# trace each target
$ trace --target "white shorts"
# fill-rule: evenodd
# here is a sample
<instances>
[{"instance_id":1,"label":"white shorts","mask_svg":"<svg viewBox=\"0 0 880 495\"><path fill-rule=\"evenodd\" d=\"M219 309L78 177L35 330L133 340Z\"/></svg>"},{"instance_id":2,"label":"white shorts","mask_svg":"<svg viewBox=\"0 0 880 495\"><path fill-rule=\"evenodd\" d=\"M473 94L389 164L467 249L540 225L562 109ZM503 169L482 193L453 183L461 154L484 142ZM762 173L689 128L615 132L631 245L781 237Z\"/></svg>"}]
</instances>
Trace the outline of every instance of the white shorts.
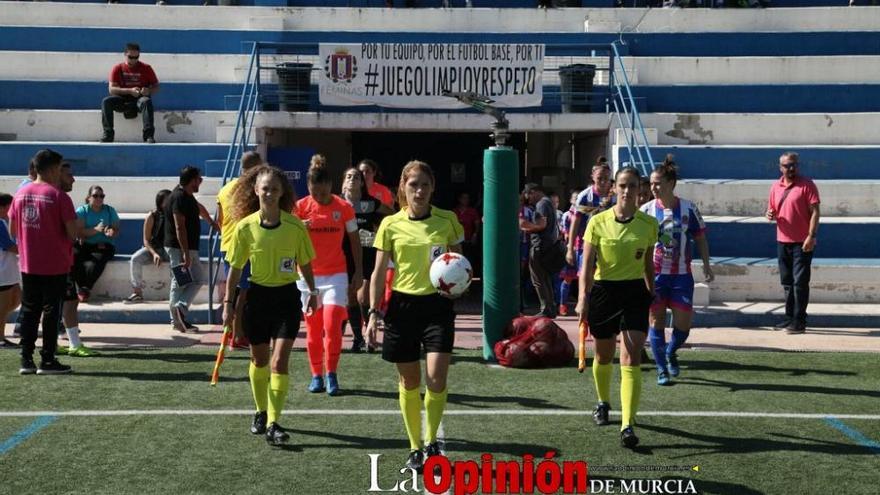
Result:
<instances>
[{"instance_id":1,"label":"white shorts","mask_svg":"<svg viewBox=\"0 0 880 495\"><path fill-rule=\"evenodd\" d=\"M315 275L315 286L319 290L318 303L318 307L325 305L335 305L345 307L348 305L348 277L347 273L339 273L330 275ZM308 286L302 277L296 283L301 293L301 300L303 313L307 312L307 306L309 295L309 291Z\"/></svg>"}]
</instances>

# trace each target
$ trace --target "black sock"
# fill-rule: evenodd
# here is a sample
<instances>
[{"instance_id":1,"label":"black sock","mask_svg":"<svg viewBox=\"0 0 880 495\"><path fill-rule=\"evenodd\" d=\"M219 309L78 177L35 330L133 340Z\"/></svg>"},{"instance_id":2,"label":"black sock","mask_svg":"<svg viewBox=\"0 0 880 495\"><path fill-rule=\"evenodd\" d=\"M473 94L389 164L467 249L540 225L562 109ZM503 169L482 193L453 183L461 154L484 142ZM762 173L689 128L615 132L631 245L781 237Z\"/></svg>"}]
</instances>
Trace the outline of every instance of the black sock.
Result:
<instances>
[{"instance_id":1,"label":"black sock","mask_svg":"<svg viewBox=\"0 0 880 495\"><path fill-rule=\"evenodd\" d=\"M350 305L347 307L348 315L348 320L355 340L363 340L362 325L363 327L361 308L357 305Z\"/></svg>"}]
</instances>

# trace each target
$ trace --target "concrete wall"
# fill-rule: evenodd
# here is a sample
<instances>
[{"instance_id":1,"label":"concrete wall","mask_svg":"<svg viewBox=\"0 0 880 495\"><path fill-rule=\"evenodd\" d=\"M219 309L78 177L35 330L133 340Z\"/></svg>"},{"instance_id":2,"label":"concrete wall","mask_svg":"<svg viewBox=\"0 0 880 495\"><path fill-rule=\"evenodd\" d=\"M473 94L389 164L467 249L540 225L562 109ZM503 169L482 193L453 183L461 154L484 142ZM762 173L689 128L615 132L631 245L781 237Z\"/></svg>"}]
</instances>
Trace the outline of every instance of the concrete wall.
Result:
<instances>
[{"instance_id":1,"label":"concrete wall","mask_svg":"<svg viewBox=\"0 0 880 495\"><path fill-rule=\"evenodd\" d=\"M92 110L0 110L0 141L76 141L95 142L102 136L101 113L97 108ZM160 143L184 143L213 142L217 140L218 129L229 127L228 136L224 135L224 142L230 142L236 117L236 112L212 111L188 111L172 112L159 111L153 116L156 127L155 139ZM137 143L142 141L142 119L126 120L119 113L114 121L116 143L132 142Z\"/></svg>"},{"instance_id":2,"label":"concrete wall","mask_svg":"<svg viewBox=\"0 0 880 495\"><path fill-rule=\"evenodd\" d=\"M775 181L767 180L686 180L678 181L675 194L693 201L699 206L702 214L707 215L761 216L765 213L770 186ZM817 180L816 184L820 192L822 215L839 217L860 216L864 217L880 215L880 181L850 180Z\"/></svg>"},{"instance_id":3,"label":"concrete wall","mask_svg":"<svg viewBox=\"0 0 880 495\"><path fill-rule=\"evenodd\" d=\"M350 29L355 26L365 31L486 32L488 25L493 32L602 32L731 32L735 31L776 32L857 31L874 29L880 22L880 13L876 9L820 8L755 10L751 9L725 9L722 16L712 9L496 9L489 8L459 9L301 8L212 7L208 16L202 6L188 6L116 5L47 3L22 4L10 3L4 5L0 24L10 26L92 26L97 18L106 27L214 29L329 30Z\"/></svg>"},{"instance_id":4,"label":"concrete wall","mask_svg":"<svg viewBox=\"0 0 880 495\"><path fill-rule=\"evenodd\" d=\"M880 118L880 113L809 113L785 114L653 113L641 114L644 125L649 128L656 128L660 145L686 144L697 145L703 144L748 145L874 145L878 142L876 129Z\"/></svg>"},{"instance_id":5,"label":"concrete wall","mask_svg":"<svg viewBox=\"0 0 880 495\"><path fill-rule=\"evenodd\" d=\"M839 260L846 263L824 263L820 260L814 260L812 271L810 301L816 303L880 303L880 265L861 263L856 260ZM713 269L716 279L710 286L710 299L712 303L744 301L784 301L775 259L771 259L758 264L739 264L729 263L713 264ZM697 280L701 279L701 263L694 263L693 268Z\"/></svg>"}]
</instances>

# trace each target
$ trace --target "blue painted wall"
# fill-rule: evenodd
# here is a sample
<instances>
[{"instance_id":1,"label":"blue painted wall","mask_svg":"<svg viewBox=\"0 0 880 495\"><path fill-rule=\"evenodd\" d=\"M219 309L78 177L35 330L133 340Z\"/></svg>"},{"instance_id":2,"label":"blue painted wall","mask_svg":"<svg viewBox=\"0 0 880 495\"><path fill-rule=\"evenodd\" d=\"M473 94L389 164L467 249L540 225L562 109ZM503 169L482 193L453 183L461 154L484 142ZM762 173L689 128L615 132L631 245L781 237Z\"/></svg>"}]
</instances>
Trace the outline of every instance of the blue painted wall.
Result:
<instances>
[{"instance_id":1,"label":"blue painted wall","mask_svg":"<svg viewBox=\"0 0 880 495\"><path fill-rule=\"evenodd\" d=\"M138 250L142 246L143 236L143 219L123 219L120 223L120 231L119 236L116 240L117 255L131 255ZM200 221L202 238L199 246L199 250L202 256L208 256L208 240L207 238L209 227L204 221Z\"/></svg>"},{"instance_id":2,"label":"blue painted wall","mask_svg":"<svg viewBox=\"0 0 880 495\"><path fill-rule=\"evenodd\" d=\"M710 250L713 257L776 257L777 251L775 224L770 222L764 223L724 223L707 221ZM880 223L848 224L837 224L825 223L821 225L820 234L815 256L826 258L880 258Z\"/></svg>"},{"instance_id":3,"label":"blue painted wall","mask_svg":"<svg viewBox=\"0 0 880 495\"><path fill-rule=\"evenodd\" d=\"M433 33L246 31L135 29L100 28L4 27L0 32L0 50L26 50L92 52L121 52L126 42L137 39L143 48L145 61L149 62L149 53L250 53L243 43L255 41L290 42L313 44L324 42L459 42L600 43L609 43L623 39L624 52L639 56L787 56L810 55L875 55L880 52L880 32L738 33L627 33L620 35L612 33Z\"/></svg>"},{"instance_id":4,"label":"blue painted wall","mask_svg":"<svg viewBox=\"0 0 880 495\"><path fill-rule=\"evenodd\" d=\"M786 151L797 151L800 155L801 171L804 175L817 179L845 179L880 180L880 147L809 147L797 146L781 148L765 147L744 147L653 146L652 152L655 163L661 162L668 153L672 153L682 177L694 179L777 179L780 175L778 164L779 156ZM618 155L622 162L628 160L628 151L623 148Z\"/></svg>"},{"instance_id":5,"label":"blue painted wall","mask_svg":"<svg viewBox=\"0 0 880 495\"><path fill-rule=\"evenodd\" d=\"M640 111L695 113L724 112L744 113L831 112L859 112L880 111L880 84L816 84L812 85L670 86L633 86ZM98 109L106 94L106 82L58 81L0 81L0 108L25 109ZM173 83L163 83L163 89L155 98L154 105L157 110L237 110L242 85L218 83ZM527 109L510 109L511 112L560 112L559 87L545 86L542 107ZM372 107L318 107L317 86L312 86L310 93L310 110L353 112L395 112L399 110ZM262 85L267 95L277 94L277 87L273 85ZM604 111L603 103L597 98L593 111ZM597 86L594 93L601 96L607 88ZM270 105L266 110L278 110Z\"/></svg>"},{"instance_id":6,"label":"blue painted wall","mask_svg":"<svg viewBox=\"0 0 880 495\"><path fill-rule=\"evenodd\" d=\"M633 92L637 98L643 98L648 112L714 113L719 112L752 113L796 113L873 112L880 111L880 85L874 84L792 84L788 85L717 85L633 86Z\"/></svg>"},{"instance_id":7,"label":"blue painted wall","mask_svg":"<svg viewBox=\"0 0 880 495\"><path fill-rule=\"evenodd\" d=\"M209 160L225 160L229 149L228 145L220 144L195 145L189 144L108 144L100 143L88 144L52 143L30 143L0 142L0 175L25 176L27 172L27 165L34 154L41 149L50 148L62 154L73 165L75 176L144 177L178 177L181 168L186 165L201 167L206 176L218 176L223 173L217 166L212 170L205 170L205 162Z\"/></svg>"},{"instance_id":8,"label":"blue painted wall","mask_svg":"<svg viewBox=\"0 0 880 495\"><path fill-rule=\"evenodd\" d=\"M81 109L100 109L102 100L107 96L107 82L61 81L0 81L0 108L21 109L58 109L62 110ZM217 110L238 109L238 103L243 86L239 84L208 83L172 83L162 83L162 89L154 98L154 110ZM101 126L99 118L96 122L96 139L100 136ZM115 119L123 118L121 113L116 113Z\"/></svg>"}]
</instances>

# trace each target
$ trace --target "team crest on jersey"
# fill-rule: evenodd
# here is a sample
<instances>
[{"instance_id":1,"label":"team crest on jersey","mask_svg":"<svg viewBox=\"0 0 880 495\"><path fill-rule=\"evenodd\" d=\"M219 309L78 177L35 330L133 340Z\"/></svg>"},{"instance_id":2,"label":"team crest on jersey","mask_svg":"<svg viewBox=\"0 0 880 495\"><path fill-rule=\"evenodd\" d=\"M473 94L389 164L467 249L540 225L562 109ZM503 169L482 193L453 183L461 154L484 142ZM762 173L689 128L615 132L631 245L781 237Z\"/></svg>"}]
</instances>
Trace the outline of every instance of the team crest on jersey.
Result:
<instances>
[{"instance_id":1,"label":"team crest on jersey","mask_svg":"<svg viewBox=\"0 0 880 495\"><path fill-rule=\"evenodd\" d=\"M24 207L23 211L23 215L25 222L30 223L37 223L39 217L39 213L37 209L34 205L29 204Z\"/></svg>"},{"instance_id":2,"label":"team crest on jersey","mask_svg":"<svg viewBox=\"0 0 880 495\"><path fill-rule=\"evenodd\" d=\"M645 249L643 248L638 248L635 254L635 259L637 260L642 259L645 253Z\"/></svg>"},{"instance_id":3,"label":"team crest on jersey","mask_svg":"<svg viewBox=\"0 0 880 495\"><path fill-rule=\"evenodd\" d=\"M430 260L432 262L443 254L444 254L445 250L445 246L439 245L433 245L431 249L431 253Z\"/></svg>"},{"instance_id":4,"label":"team crest on jersey","mask_svg":"<svg viewBox=\"0 0 880 495\"><path fill-rule=\"evenodd\" d=\"M341 218L341 212L339 211L333 211L332 213L332 217L334 221L338 222Z\"/></svg>"},{"instance_id":5,"label":"team crest on jersey","mask_svg":"<svg viewBox=\"0 0 880 495\"><path fill-rule=\"evenodd\" d=\"M279 271L285 273L293 273L294 269L294 258L282 258L280 261Z\"/></svg>"}]
</instances>

